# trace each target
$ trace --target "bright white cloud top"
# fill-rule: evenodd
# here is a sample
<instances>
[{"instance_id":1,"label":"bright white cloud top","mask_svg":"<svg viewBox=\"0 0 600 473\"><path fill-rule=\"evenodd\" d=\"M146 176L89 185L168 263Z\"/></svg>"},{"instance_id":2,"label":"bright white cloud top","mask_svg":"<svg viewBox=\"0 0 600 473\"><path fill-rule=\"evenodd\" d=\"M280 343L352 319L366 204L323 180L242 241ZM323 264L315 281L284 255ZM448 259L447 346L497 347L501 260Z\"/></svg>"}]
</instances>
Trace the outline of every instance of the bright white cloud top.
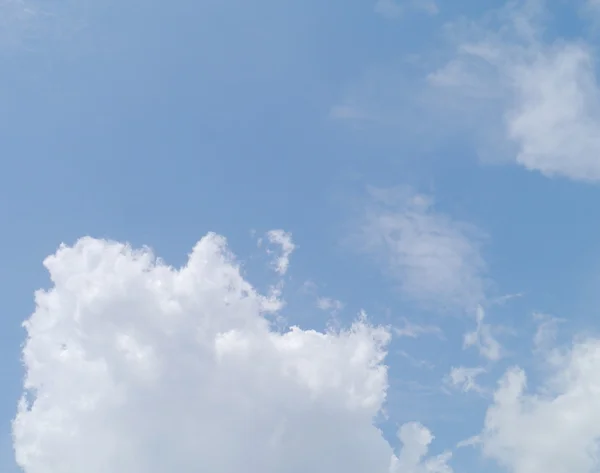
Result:
<instances>
[{"instance_id":1,"label":"bright white cloud top","mask_svg":"<svg viewBox=\"0 0 600 473\"><path fill-rule=\"evenodd\" d=\"M28 335L23 354L26 368L25 393L13 425L17 461L26 473L185 472L205 471L231 473L236 471L299 472L448 472L447 455L425 459L432 436L426 428L414 423L399 431L404 448L398 458L373 423L385 402L387 386L386 348L390 335L385 328L372 326L362 315L348 330L324 333L293 328L286 332L275 332L267 317L273 301L257 293L242 276L222 237L210 233L196 245L185 268L175 269L156 259L149 250L135 250L121 243L84 238L71 247L64 246L44 261L54 287L36 294L37 309L25 325Z\"/></svg>"},{"instance_id":2,"label":"bright white cloud top","mask_svg":"<svg viewBox=\"0 0 600 473\"><path fill-rule=\"evenodd\" d=\"M67 473L125 471L130 473L204 470L221 473L245 470L267 472L314 472L450 473L451 452L426 457L434 436L416 421L403 425L398 433L402 447L397 455L373 423L385 403L388 384L385 356L390 334L386 328L370 325L363 313L347 330L323 333L294 327L284 332L275 331L268 319L274 301L258 293L242 276L224 238L210 233L196 245L185 266L177 270L156 259L148 249L138 250L117 242L84 238L71 247L64 246L44 261L54 286L36 294L36 311L25 324L28 336L23 352L26 369L25 392L13 425L17 461L26 473ZM515 473L593 473L600 465L596 452L600 435L597 373L600 369L599 341L590 339L576 343L572 349L546 348L544 354L550 374L540 394L525 394L525 373L514 367L502 378L477 441L483 453ZM475 381L483 368L454 368L449 381L467 391L482 391Z\"/></svg>"},{"instance_id":3,"label":"bright white cloud top","mask_svg":"<svg viewBox=\"0 0 600 473\"><path fill-rule=\"evenodd\" d=\"M485 419L485 425L481 440L484 454L496 460L510 472L519 473L560 473L577 472L588 473L597 472L600 467L600 458L598 454L600 446L600 384L598 374L600 370L600 339L589 339L575 343L571 349L554 349L545 354L548 360L549 376L537 393L532 394L525 391L527 378L523 370L516 368L509 370L501 381Z\"/></svg>"}]
</instances>

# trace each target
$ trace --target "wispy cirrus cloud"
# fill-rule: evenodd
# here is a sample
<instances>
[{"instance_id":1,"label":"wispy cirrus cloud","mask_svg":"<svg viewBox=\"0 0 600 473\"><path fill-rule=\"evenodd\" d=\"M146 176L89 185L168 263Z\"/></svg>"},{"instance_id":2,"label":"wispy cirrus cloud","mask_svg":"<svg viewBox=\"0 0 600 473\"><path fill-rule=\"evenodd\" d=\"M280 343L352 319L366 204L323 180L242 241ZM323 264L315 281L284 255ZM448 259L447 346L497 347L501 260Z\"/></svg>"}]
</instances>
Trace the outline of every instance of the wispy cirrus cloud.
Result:
<instances>
[{"instance_id":1,"label":"wispy cirrus cloud","mask_svg":"<svg viewBox=\"0 0 600 473\"><path fill-rule=\"evenodd\" d=\"M481 394L484 392L484 388L478 384L476 378L486 372L485 368L481 367L468 367L460 366L458 367L453 367L446 378L446 383L454 389L458 389L466 393L472 391Z\"/></svg>"},{"instance_id":2,"label":"wispy cirrus cloud","mask_svg":"<svg viewBox=\"0 0 600 473\"><path fill-rule=\"evenodd\" d=\"M472 312L486 298L487 268L480 250L485 237L482 231L467 223L458 221L436 210L431 196L417 193L409 188L381 189L370 188L370 200L366 212L357 232L352 238L355 247L373 256L396 282L404 296L426 307L444 311L463 311Z\"/></svg>"},{"instance_id":3,"label":"wispy cirrus cloud","mask_svg":"<svg viewBox=\"0 0 600 473\"><path fill-rule=\"evenodd\" d=\"M344 305L341 301L333 298L327 297L318 297L316 303L317 307L321 310L331 312L332 314L336 314L343 309Z\"/></svg>"},{"instance_id":4,"label":"wispy cirrus cloud","mask_svg":"<svg viewBox=\"0 0 600 473\"><path fill-rule=\"evenodd\" d=\"M485 312L482 306L478 306L476 312L476 325L475 330L466 333L464 337L463 348L476 347L481 355L491 361L497 361L503 356L502 346L494 336L492 325L485 323Z\"/></svg>"},{"instance_id":5,"label":"wispy cirrus cloud","mask_svg":"<svg viewBox=\"0 0 600 473\"><path fill-rule=\"evenodd\" d=\"M435 325L427 324L421 324L412 322L405 318L402 318L402 326L395 326L393 330L395 335L399 337L403 337L416 338L422 335L434 335L439 338L443 338L443 333L440 327Z\"/></svg>"}]
</instances>

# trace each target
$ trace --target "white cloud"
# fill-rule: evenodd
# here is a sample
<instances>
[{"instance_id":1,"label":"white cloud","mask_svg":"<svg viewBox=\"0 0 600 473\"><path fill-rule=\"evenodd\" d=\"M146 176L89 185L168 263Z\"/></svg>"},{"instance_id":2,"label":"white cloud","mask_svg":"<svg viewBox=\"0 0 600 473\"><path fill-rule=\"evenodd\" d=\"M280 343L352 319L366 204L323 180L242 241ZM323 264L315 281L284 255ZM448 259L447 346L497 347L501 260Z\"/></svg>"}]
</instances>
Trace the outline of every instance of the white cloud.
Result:
<instances>
[{"instance_id":1,"label":"white cloud","mask_svg":"<svg viewBox=\"0 0 600 473\"><path fill-rule=\"evenodd\" d=\"M547 363L552 372L540 390L534 393L526 393L526 375L520 368L510 369L502 379L494 396L494 402L487 412L484 429L480 436L482 452L488 457L494 459L512 473L594 473L600 470L600 376L600 340L592 339L574 343L571 349L566 351L556 350Z\"/></svg>"},{"instance_id":2,"label":"white cloud","mask_svg":"<svg viewBox=\"0 0 600 473\"><path fill-rule=\"evenodd\" d=\"M395 335L399 337L403 337L416 338L422 335L428 334L432 334L437 336L442 339L443 333L439 326L431 325L426 325L413 323L403 317L403 327L394 327L393 331Z\"/></svg>"},{"instance_id":3,"label":"white cloud","mask_svg":"<svg viewBox=\"0 0 600 473\"><path fill-rule=\"evenodd\" d=\"M506 304L506 303L515 299L523 297L526 294L522 293L513 293L511 294L507 294L493 298L490 302L493 305L499 305L501 306Z\"/></svg>"},{"instance_id":4,"label":"white cloud","mask_svg":"<svg viewBox=\"0 0 600 473\"><path fill-rule=\"evenodd\" d=\"M402 425L399 431L398 435L403 447L398 457L394 459L393 465L391 471L393 473L451 473L452 469L448 466L448 462L451 457L449 452L443 453L429 459L424 459L430 445L434 438L430 431L419 423L413 422Z\"/></svg>"},{"instance_id":5,"label":"white cloud","mask_svg":"<svg viewBox=\"0 0 600 473\"><path fill-rule=\"evenodd\" d=\"M360 248L376 257L397 280L403 293L408 297L426 306L444 310L473 310L485 297L485 281L486 265L480 253L482 234L475 227L455 220L435 210L432 199L428 196L415 193L408 189L397 189L391 190L371 189L373 203L369 208L357 239Z\"/></svg>"},{"instance_id":6,"label":"white cloud","mask_svg":"<svg viewBox=\"0 0 600 473\"><path fill-rule=\"evenodd\" d=\"M429 370L436 368L434 364L427 360L421 359L416 358L405 351L401 350L396 353L404 358L413 366L419 368L423 368Z\"/></svg>"},{"instance_id":7,"label":"white cloud","mask_svg":"<svg viewBox=\"0 0 600 473\"><path fill-rule=\"evenodd\" d=\"M459 441L456 446L458 448L462 448L473 447L479 445L480 445L481 441L480 436L476 435L463 440Z\"/></svg>"},{"instance_id":8,"label":"white cloud","mask_svg":"<svg viewBox=\"0 0 600 473\"><path fill-rule=\"evenodd\" d=\"M483 308L479 306L476 311L476 327L474 331L465 334L463 346L466 348L474 346L477 347L481 355L492 361L496 361L502 357L502 347L498 341L494 338L491 325L484 323L485 315Z\"/></svg>"},{"instance_id":9,"label":"white cloud","mask_svg":"<svg viewBox=\"0 0 600 473\"><path fill-rule=\"evenodd\" d=\"M335 314L343 309L344 305L341 301L332 298L324 297L319 297L317 300L317 307L321 310L325 311L329 311Z\"/></svg>"},{"instance_id":10,"label":"white cloud","mask_svg":"<svg viewBox=\"0 0 600 473\"><path fill-rule=\"evenodd\" d=\"M537 351L546 352L554 346L556 340L559 323L564 322L564 320L541 313L535 313L533 316L534 320L538 322L538 326L533 339L534 347Z\"/></svg>"},{"instance_id":11,"label":"white cloud","mask_svg":"<svg viewBox=\"0 0 600 473\"><path fill-rule=\"evenodd\" d=\"M487 371L484 368L480 367L469 368L460 366L462 367L452 367L452 368L446 380L447 384L464 392L468 392L473 391L479 393L483 393L484 389L477 383L476 378Z\"/></svg>"},{"instance_id":12,"label":"white cloud","mask_svg":"<svg viewBox=\"0 0 600 473\"><path fill-rule=\"evenodd\" d=\"M349 330L323 333L297 328L277 333L263 315L273 307L272 300L257 293L242 277L222 238L211 233L196 245L185 267L176 270L154 259L149 250L134 250L120 243L84 238L71 247L63 246L44 262L54 284L49 290L36 292L36 310L25 324L28 336L22 355L26 367L25 392L13 425L15 457L25 473L98 473L125 471L132 473L197 472L231 473L236 471L285 472L450 472L445 462L450 456L423 458L432 437L423 427L403 427L399 435L405 446L398 459L373 423L386 397L387 371L384 360L389 331L369 325L363 316Z\"/></svg>"},{"instance_id":13,"label":"white cloud","mask_svg":"<svg viewBox=\"0 0 600 473\"><path fill-rule=\"evenodd\" d=\"M279 229L277 230L272 230L267 233L267 237L269 242L274 245L278 245L280 248L280 254L273 263L276 270L280 275L285 275L288 269L290 257L296 247L293 242L291 233Z\"/></svg>"},{"instance_id":14,"label":"white cloud","mask_svg":"<svg viewBox=\"0 0 600 473\"><path fill-rule=\"evenodd\" d=\"M538 171L548 176L564 176L575 180L600 181L600 160L596 159L600 152L600 92L595 72L595 58L591 47L581 40L546 40L540 21L546 13L540 1L530 0L523 2L512 2L502 9L488 16L481 22L455 28L454 34L460 38L456 57L441 69L430 75L429 82L439 89L446 89L452 97L463 96L465 104L474 99L486 101L491 108L488 120L483 120L499 130L512 147L510 151L517 163L528 169ZM479 133L497 135L494 131L479 129ZM456 110L457 115L469 110ZM497 143L487 143L488 148ZM494 116L503 118L499 122Z\"/></svg>"},{"instance_id":15,"label":"white cloud","mask_svg":"<svg viewBox=\"0 0 600 473\"><path fill-rule=\"evenodd\" d=\"M315 297L315 306L320 310L328 312L335 317L344 309L345 305L342 301L331 297L319 296L319 286L314 282L309 280L304 282L301 291Z\"/></svg>"}]
</instances>

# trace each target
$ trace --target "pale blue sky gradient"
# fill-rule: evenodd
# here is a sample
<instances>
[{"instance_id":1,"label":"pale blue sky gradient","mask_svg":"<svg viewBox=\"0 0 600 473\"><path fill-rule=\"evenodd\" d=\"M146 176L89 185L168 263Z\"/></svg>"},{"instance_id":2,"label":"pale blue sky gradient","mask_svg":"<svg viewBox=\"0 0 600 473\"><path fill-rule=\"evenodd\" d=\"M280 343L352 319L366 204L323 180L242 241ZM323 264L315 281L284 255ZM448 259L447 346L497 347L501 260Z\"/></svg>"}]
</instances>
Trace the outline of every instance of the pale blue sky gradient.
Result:
<instances>
[{"instance_id":1,"label":"pale blue sky gradient","mask_svg":"<svg viewBox=\"0 0 600 473\"><path fill-rule=\"evenodd\" d=\"M258 286L268 284L251 229L260 234L275 227L291 231L298 248L293 257L293 275L286 288L289 304L285 311L292 322L321 329L325 323L313 309L314 302L303 288L306 281L314 281L322 294L345 302L341 318L348 323L362 307L378 322L401 324L401 317L442 327L444 340L432 335L393 341L389 357L391 384L385 432L391 439L398 424L417 419L436 434L436 453L479 432L489 399L471 393L443 392L442 381L453 364L484 365L476 350L462 350L463 333L473 328L473 319L456 314L442 315L426 311L399 293L397 281L378 266L377 260L346 243L369 200L367 186L382 188L405 186L434 197L436 211L485 231L482 253L492 285L489 298L519 293L523 296L487 309L490 323L511 328L497 337L510 355L492 364L481 382L491 387L509 365L531 366L532 312L539 311L567 319L563 337L583 331L596 332L600 265L599 186L558 176L550 178L509 161L489 164L478 159L475 123L455 127L451 115L469 112L422 104L424 72L436 70L449 60L453 50L445 25L462 17L476 19L505 2L458 1L442 3L436 16L409 7L400 18L385 18L375 12L375 1L262 1L87 2L57 0L47 3L31 1L36 18L16 16L0 21L0 83L2 163L0 170L0 281L3 297L0 331L0 470L15 469L9 429L21 391L20 348L25 336L20 324L33 311L33 291L49 284L41 261L63 242L72 243L83 234L126 241L136 246L147 244L172 265L181 264L194 243L210 230L226 236ZM594 28L567 2L549 2L546 36L594 39ZM458 450L452 464L456 472L505 471L483 461L474 450ZM354 103L380 115L367 120L335 119L334 107L355 99ZM399 351L436 365L432 370L411 364Z\"/></svg>"}]
</instances>

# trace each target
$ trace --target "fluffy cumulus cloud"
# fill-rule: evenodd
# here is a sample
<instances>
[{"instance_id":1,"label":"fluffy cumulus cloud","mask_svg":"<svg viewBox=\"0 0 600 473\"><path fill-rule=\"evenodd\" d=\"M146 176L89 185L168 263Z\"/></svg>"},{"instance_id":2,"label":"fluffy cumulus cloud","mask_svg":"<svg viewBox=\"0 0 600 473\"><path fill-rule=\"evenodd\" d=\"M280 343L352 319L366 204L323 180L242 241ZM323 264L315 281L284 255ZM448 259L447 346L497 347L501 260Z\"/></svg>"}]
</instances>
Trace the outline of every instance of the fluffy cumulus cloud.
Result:
<instances>
[{"instance_id":1,"label":"fluffy cumulus cloud","mask_svg":"<svg viewBox=\"0 0 600 473\"><path fill-rule=\"evenodd\" d=\"M349 329L322 333L295 327L277 332L269 322L269 310L278 304L256 292L242 276L222 237L210 233L195 246L185 267L175 269L156 259L149 250L135 250L121 243L84 238L71 247L65 245L44 261L52 282L51 289L36 292L36 310L25 324L28 336L22 353L26 371L23 394L13 426L15 457L25 473L188 472L204 471L231 473L236 471L267 472L446 473L449 454L425 458L432 436L423 426L411 424L399 430L403 447L397 456L373 423L386 398L387 370L384 360L389 334L386 329L370 325L363 315Z\"/></svg>"},{"instance_id":2,"label":"fluffy cumulus cloud","mask_svg":"<svg viewBox=\"0 0 600 473\"><path fill-rule=\"evenodd\" d=\"M592 473L600 470L600 391L600 339L591 339L575 342L570 349L555 349L545 355L550 375L542 387L533 393L527 393L525 372L518 368L510 369L502 379L495 393L493 403L487 412L484 429L479 439L484 455L494 459L512 473Z\"/></svg>"},{"instance_id":3,"label":"fluffy cumulus cloud","mask_svg":"<svg viewBox=\"0 0 600 473\"><path fill-rule=\"evenodd\" d=\"M404 295L424 305L442 309L474 311L479 303L485 298L486 278L486 266L480 251L483 234L473 226L453 219L435 210L431 196L416 193L406 188L389 190L371 189L372 203L369 207L357 239L359 247L384 262L389 273L395 277Z\"/></svg>"},{"instance_id":4,"label":"fluffy cumulus cloud","mask_svg":"<svg viewBox=\"0 0 600 473\"><path fill-rule=\"evenodd\" d=\"M452 29L458 44L456 56L443 67L429 76L430 84L455 96L460 95L464 103L477 102L494 110L487 122L500 129L482 131L490 136L502 136L510 145L510 154L521 165L549 176L564 176L575 180L600 181L600 90L595 72L596 62L592 47L581 40L548 39L540 20L548 13L540 1L530 0L522 2L512 2L502 9L486 16L482 21L459 25ZM492 116L502 116L501 121L493 120ZM487 146L497 146L496 142Z\"/></svg>"},{"instance_id":5,"label":"fluffy cumulus cloud","mask_svg":"<svg viewBox=\"0 0 600 473\"><path fill-rule=\"evenodd\" d=\"M267 239L272 245L276 245L280 248L279 255L274 259L273 265L277 273L284 275L287 271L289 267L290 257L296 247L293 242L291 234L279 229L277 230L272 230L267 233Z\"/></svg>"},{"instance_id":6,"label":"fluffy cumulus cloud","mask_svg":"<svg viewBox=\"0 0 600 473\"><path fill-rule=\"evenodd\" d=\"M415 422L411 422L402 426L399 430L398 435L399 439L404 447L399 456L393 459L392 473L451 473L452 471L447 462L450 458L450 453L445 453L432 458L426 459L425 456L434 437L429 430L420 424Z\"/></svg>"}]
</instances>

